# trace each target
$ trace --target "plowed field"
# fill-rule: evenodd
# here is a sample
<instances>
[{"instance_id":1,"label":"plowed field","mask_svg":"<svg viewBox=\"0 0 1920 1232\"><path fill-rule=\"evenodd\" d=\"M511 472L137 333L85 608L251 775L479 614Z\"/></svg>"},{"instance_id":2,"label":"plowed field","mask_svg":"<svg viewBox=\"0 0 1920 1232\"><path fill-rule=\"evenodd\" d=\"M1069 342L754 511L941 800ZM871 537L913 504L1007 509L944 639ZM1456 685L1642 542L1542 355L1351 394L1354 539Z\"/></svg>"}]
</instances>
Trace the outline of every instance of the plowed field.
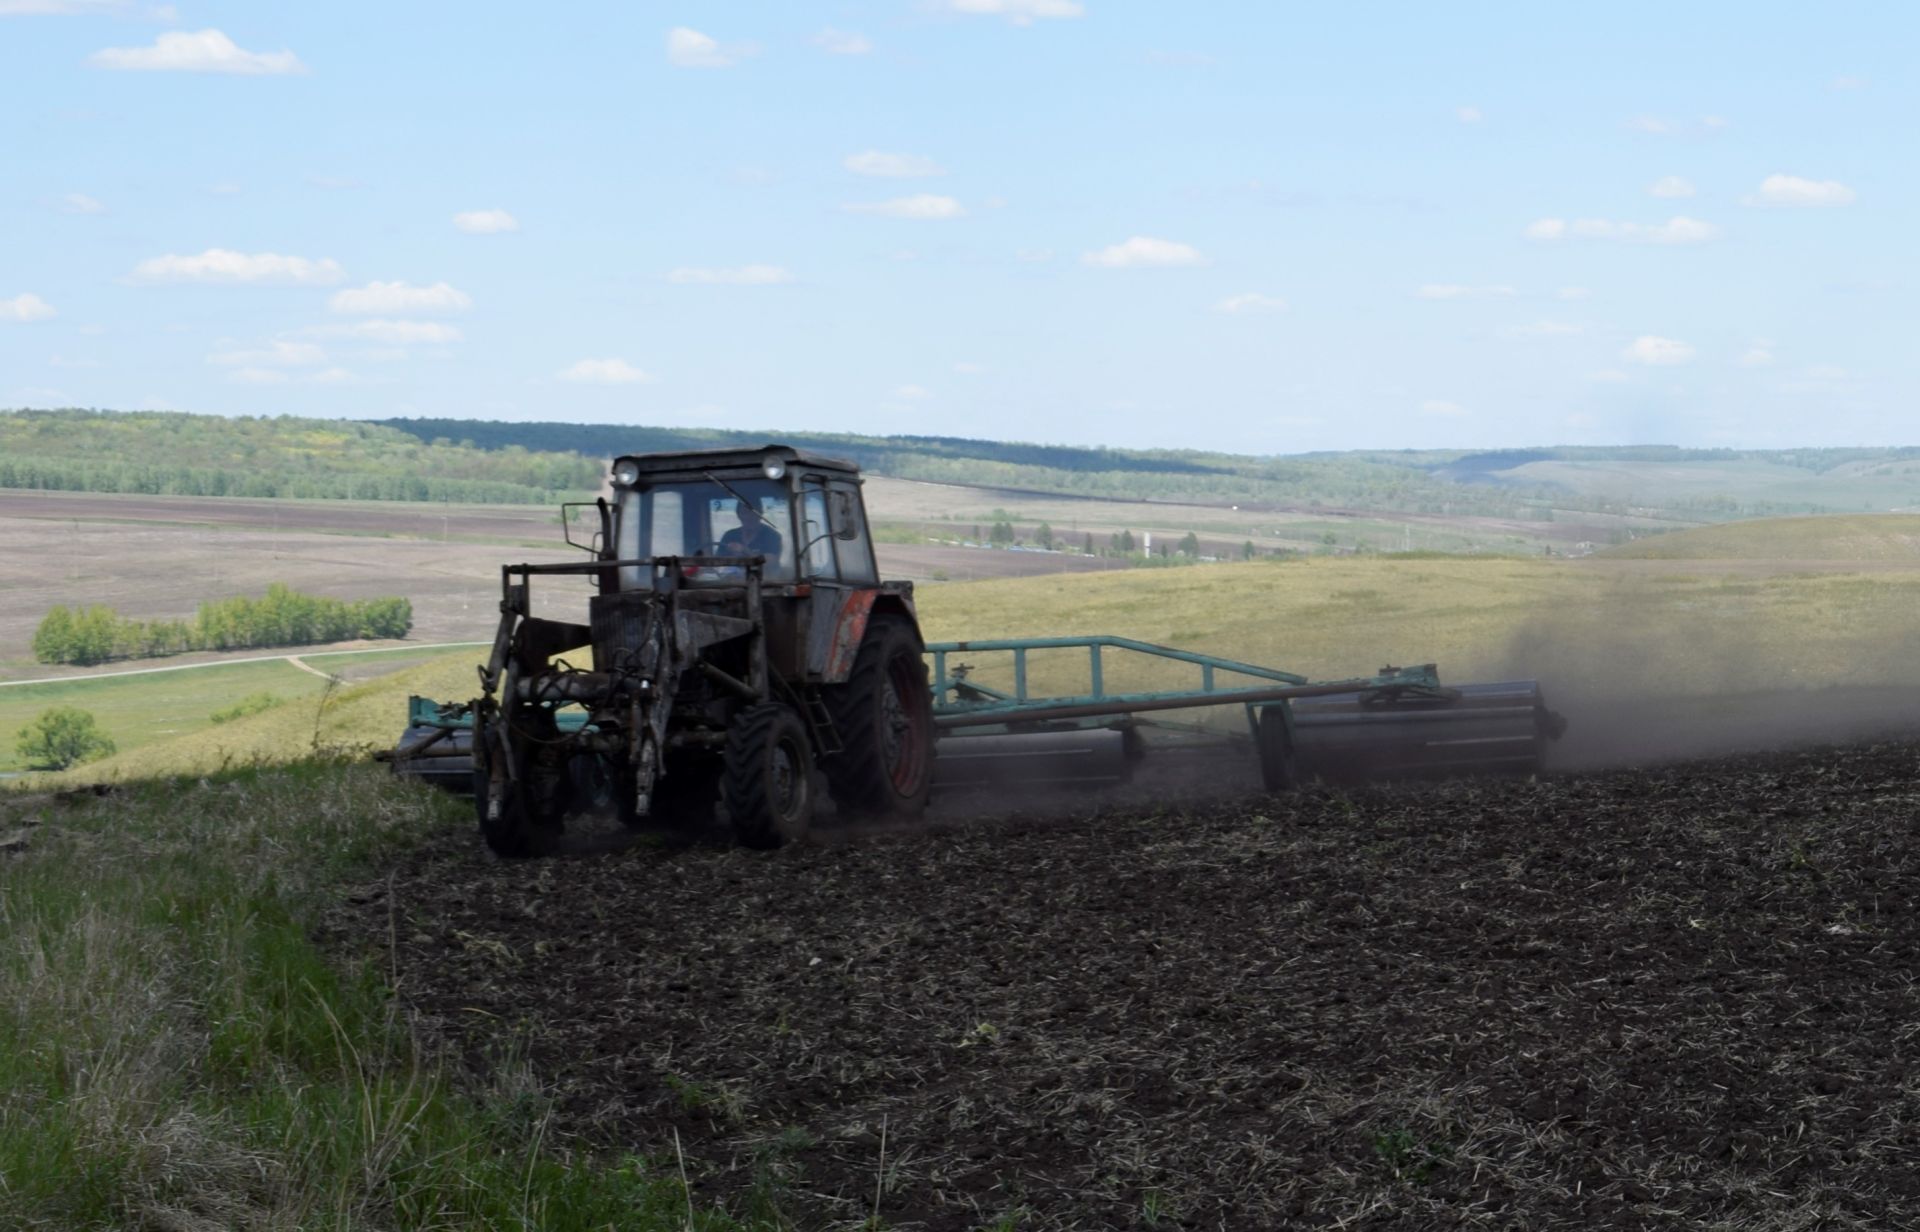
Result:
<instances>
[{"instance_id":1,"label":"plowed field","mask_svg":"<svg viewBox=\"0 0 1920 1232\"><path fill-rule=\"evenodd\" d=\"M560 1095L564 1133L597 1146L674 1162L676 1134L697 1196L739 1212L777 1208L797 1227L849 1226L874 1213L890 1228L1894 1228L1920 1225L1920 858L1920 747L1884 744L1518 782L1471 782L1155 807L1122 804L759 854L708 844L510 864L492 860L470 833L451 833L359 897L353 936L372 939L429 1030L486 1069L514 1050Z\"/></svg>"}]
</instances>

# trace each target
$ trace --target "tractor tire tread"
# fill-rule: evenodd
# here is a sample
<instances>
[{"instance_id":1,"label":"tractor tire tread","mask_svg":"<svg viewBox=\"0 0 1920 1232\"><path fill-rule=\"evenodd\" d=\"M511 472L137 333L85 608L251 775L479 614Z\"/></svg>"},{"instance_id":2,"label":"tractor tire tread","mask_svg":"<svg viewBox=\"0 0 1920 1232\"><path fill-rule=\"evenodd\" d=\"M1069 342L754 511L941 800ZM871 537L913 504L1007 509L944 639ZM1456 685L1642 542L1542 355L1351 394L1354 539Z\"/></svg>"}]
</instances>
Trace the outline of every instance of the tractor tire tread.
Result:
<instances>
[{"instance_id":1,"label":"tractor tire tread","mask_svg":"<svg viewBox=\"0 0 1920 1232\"><path fill-rule=\"evenodd\" d=\"M878 693L889 686L887 674L889 660L899 651L908 650L918 659L924 645L912 624L893 614L872 616L846 682L821 689L822 697L844 745L840 754L822 760L830 795L840 809L857 816L887 815L912 818L923 811L929 794L932 756L931 693L928 686L914 703L920 710L920 729L927 746L921 752L920 782L914 790L902 793L894 786L878 730ZM920 662L918 679L925 685L925 665Z\"/></svg>"},{"instance_id":2,"label":"tractor tire tread","mask_svg":"<svg viewBox=\"0 0 1920 1232\"><path fill-rule=\"evenodd\" d=\"M810 755L802 757L795 770L801 777L801 790L808 794L799 819L781 819L778 801L774 800L766 764L769 747L779 736L779 728L790 725L799 737L803 752L807 745L805 724L789 706L776 702L762 702L737 713L729 727L720 782L721 797L740 845L759 850L773 850L790 839L804 837L806 814L810 813L810 778L813 767Z\"/></svg>"}]
</instances>

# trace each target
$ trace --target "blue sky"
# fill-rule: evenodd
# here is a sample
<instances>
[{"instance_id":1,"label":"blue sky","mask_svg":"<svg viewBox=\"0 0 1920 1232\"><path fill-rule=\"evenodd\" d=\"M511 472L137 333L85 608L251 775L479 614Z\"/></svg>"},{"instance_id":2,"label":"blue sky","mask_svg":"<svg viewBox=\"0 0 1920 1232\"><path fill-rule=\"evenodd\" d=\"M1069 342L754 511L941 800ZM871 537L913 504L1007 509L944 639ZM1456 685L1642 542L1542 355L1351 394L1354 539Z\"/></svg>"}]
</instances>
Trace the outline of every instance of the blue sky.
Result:
<instances>
[{"instance_id":1,"label":"blue sky","mask_svg":"<svg viewBox=\"0 0 1920 1232\"><path fill-rule=\"evenodd\" d=\"M363 417L414 415L914 433L1268 453L1334 448L1653 442L1745 446L1914 443L1915 361L1916 9L1906 4L1317 5L1086 0L885 0L568 4L0 0L0 403Z\"/></svg>"}]
</instances>

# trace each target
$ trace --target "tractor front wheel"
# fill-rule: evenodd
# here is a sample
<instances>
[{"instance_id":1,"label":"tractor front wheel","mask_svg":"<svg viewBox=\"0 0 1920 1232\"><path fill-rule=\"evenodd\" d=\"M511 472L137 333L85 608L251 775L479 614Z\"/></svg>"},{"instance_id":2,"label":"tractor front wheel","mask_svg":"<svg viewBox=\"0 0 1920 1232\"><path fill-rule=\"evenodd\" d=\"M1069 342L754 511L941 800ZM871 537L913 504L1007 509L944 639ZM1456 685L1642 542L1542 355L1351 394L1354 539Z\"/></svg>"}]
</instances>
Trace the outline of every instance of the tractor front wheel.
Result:
<instances>
[{"instance_id":1,"label":"tractor front wheel","mask_svg":"<svg viewBox=\"0 0 1920 1232\"><path fill-rule=\"evenodd\" d=\"M736 714L728 732L721 789L735 835L744 847L770 849L807 836L812 814L812 756L806 725L796 712L782 703L761 703Z\"/></svg>"},{"instance_id":2,"label":"tractor front wheel","mask_svg":"<svg viewBox=\"0 0 1920 1232\"><path fill-rule=\"evenodd\" d=\"M872 618L847 680L822 692L843 746L842 752L823 761L831 795L839 807L857 815L915 816L924 809L929 791L933 753L932 701L921 640L909 623L897 617L884 615Z\"/></svg>"}]
</instances>

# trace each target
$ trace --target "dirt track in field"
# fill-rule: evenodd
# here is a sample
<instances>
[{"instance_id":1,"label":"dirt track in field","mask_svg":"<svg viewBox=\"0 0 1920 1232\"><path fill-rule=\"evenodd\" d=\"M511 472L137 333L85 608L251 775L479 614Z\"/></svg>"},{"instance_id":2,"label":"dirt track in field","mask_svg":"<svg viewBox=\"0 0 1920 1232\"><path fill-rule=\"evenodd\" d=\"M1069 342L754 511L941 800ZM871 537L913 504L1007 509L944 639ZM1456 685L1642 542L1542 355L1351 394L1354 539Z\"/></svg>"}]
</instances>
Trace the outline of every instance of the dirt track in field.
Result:
<instances>
[{"instance_id":1,"label":"dirt track in field","mask_svg":"<svg viewBox=\"0 0 1920 1232\"><path fill-rule=\"evenodd\" d=\"M512 864L491 860L467 831L447 834L362 895L343 935L378 947L430 1034L457 1044L481 1068L514 1043L559 1095L564 1133L598 1147L673 1160L676 1131L699 1196L738 1211L773 1203L799 1227L850 1226L873 1211L893 1228L1895 1228L1920 1221L1920 746L1888 743L1520 782L1483 781L1155 807L1121 804L761 855L714 845Z\"/></svg>"}]
</instances>

